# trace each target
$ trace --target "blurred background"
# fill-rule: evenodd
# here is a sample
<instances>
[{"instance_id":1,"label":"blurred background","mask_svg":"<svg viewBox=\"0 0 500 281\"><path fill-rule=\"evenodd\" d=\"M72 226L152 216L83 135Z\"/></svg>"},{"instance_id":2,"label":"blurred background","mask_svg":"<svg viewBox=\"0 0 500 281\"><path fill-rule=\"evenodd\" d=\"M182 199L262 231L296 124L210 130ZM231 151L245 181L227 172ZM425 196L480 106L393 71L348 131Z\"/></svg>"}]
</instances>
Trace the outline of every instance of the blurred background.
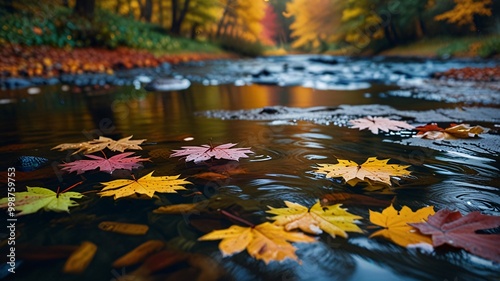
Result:
<instances>
[{"instance_id":1,"label":"blurred background","mask_svg":"<svg viewBox=\"0 0 500 281\"><path fill-rule=\"evenodd\" d=\"M0 45L17 44L27 46L47 45L60 48L99 47L114 49L120 47L143 49L159 54L191 51L208 53L226 50L246 55L301 53L325 53L337 55L371 55L375 54L437 56L471 56L490 57L500 53L500 1L486 0L317 0L260 0L256 1L240 0L28 0L24 1L0 0Z\"/></svg>"}]
</instances>

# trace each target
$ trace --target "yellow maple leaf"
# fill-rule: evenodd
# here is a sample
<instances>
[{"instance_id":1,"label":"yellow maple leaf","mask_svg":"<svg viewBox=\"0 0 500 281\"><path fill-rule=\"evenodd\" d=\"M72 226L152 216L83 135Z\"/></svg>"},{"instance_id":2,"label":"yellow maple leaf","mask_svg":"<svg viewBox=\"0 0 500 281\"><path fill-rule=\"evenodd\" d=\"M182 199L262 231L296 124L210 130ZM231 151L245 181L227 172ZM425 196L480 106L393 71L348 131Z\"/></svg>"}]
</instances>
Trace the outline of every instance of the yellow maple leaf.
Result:
<instances>
[{"instance_id":1,"label":"yellow maple leaf","mask_svg":"<svg viewBox=\"0 0 500 281\"><path fill-rule=\"evenodd\" d=\"M432 244L432 240L429 236L421 234L417 229L412 226L408 225L408 223L421 223L426 221L427 217L434 214L433 206L424 207L414 212L407 206L403 206L399 213L392 205L384 209L381 213L370 210L370 221L375 224L385 228L372 234L370 238L378 236L381 236L386 238L401 246L405 247L411 244L425 243Z\"/></svg>"},{"instance_id":2,"label":"yellow maple leaf","mask_svg":"<svg viewBox=\"0 0 500 281\"><path fill-rule=\"evenodd\" d=\"M254 258L262 260L267 264L271 261L281 261L288 258L298 261L298 258L295 253L296 248L287 241L308 243L315 242L315 239L299 232L288 232L281 226L279 226L267 222L251 227L245 227L234 225L226 229L213 231L199 238L198 241L217 240L222 240L218 246L224 256L230 256L246 249L249 254Z\"/></svg>"},{"instance_id":3,"label":"yellow maple leaf","mask_svg":"<svg viewBox=\"0 0 500 281\"><path fill-rule=\"evenodd\" d=\"M105 186L99 194L102 196L114 196L115 200L119 198L131 196L136 194L143 194L151 198L152 198L155 192L164 193L176 193L176 190L183 190L187 189L180 185L186 184L190 184L192 183L183 179L178 179L180 175L174 176L157 176L159 177L152 176L154 171L136 180L126 179L120 179L102 183L101 184Z\"/></svg>"},{"instance_id":4,"label":"yellow maple leaf","mask_svg":"<svg viewBox=\"0 0 500 281\"><path fill-rule=\"evenodd\" d=\"M288 208L272 208L265 212L277 215L269 219L275 220L274 224L282 226L288 231L299 228L301 230L307 233L314 234L320 234L324 231L328 233L333 237L337 235L346 238L348 237L346 231L353 232L362 232L362 230L355 224L356 220L361 219L362 217L352 214L341 208L341 204L322 207L319 201L309 209L301 205L287 201L284 202Z\"/></svg>"},{"instance_id":5,"label":"yellow maple leaf","mask_svg":"<svg viewBox=\"0 0 500 281\"><path fill-rule=\"evenodd\" d=\"M101 136L97 139L90 141L83 142L77 143L67 143L59 144L51 149L57 149L60 151L72 149L77 149L71 155L81 152L84 154L88 154L103 150L103 149L107 148L112 151L116 151L123 152L127 149L131 149L142 150L142 148L138 145L145 141L145 139L137 140L129 140L133 137L131 136L120 139L118 141L105 137Z\"/></svg>"},{"instance_id":6,"label":"yellow maple leaf","mask_svg":"<svg viewBox=\"0 0 500 281\"><path fill-rule=\"evenodd\" d=\"M318 164L319 166L315 173L325 174L327 178L343 177L349 185L354 186L359 182L366 182L370 184L373 182L382 183L391 186L390 177L393 176L405 176L410 174L411 172L405 169L410 165L386 164L390 159L379 160L374 157L369 157L364 163L360 165L353 161L349 160L336 159L340 163L334 164Z\"/></svg>"}]
</instances>

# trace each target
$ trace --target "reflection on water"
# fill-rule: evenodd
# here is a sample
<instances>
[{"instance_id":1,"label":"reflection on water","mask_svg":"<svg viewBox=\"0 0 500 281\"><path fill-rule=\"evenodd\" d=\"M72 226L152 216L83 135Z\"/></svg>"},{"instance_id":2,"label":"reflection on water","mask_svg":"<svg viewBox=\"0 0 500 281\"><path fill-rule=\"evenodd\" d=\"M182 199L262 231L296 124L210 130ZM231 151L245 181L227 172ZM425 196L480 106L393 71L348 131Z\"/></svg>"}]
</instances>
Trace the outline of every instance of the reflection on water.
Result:
<instances>
[{"instance_id":1,"label":"reflection on water","mask_svg":"<svg viewBox=\"0 0 500 281\"><path fill-rule=\"evenodd\" d=\"M57 86L44 88L42 94L32 96L16 91L16 103L0 104L2 133L0 154L6 165L20 155L44 156L53 163L40 174L24 174L17 179L20 185L55 187L85 180L80 190L95 190L98 182L126 176L91 173L81 176L59 174L57 168L58 162L76 159L63 152L50 151L58 143L84 141L102 135L118 138L133 135L135 139L148 139L142 150L136 153L152 159L135 175L142 175L153 170L160 175L180 175L194 181L193 190L198 190L201 195L159 195L158 202L187 203L221 196L255 220L265 221L267 206L279 207L286 200L310 206L326 194L341 192L372 195L359 187L348 187L338 180L328 180L311 172L318 163L336 163L336 158L353 160L360 163L372 156L412 165L413 177L401 183L400 187L388 195L374 194L380 198L416 209L426 205L434 205L436 209L449 208L467 212L477 210L496 215L500 213L498 170L498 156L472 156L434 151L381 141L382 136L368 135L343 127L321 125L303 122L272 122L211 119L195 116L195 112L216 109L236 110L278 105L298 107L335 106L342 104L397 103L378 96L387 86L375 86L369 89L356 91L317 90L299 87L253 86L236 87L231 85L205 86L195 84L186 91L149 93L129 87L82 93L61 92ZM74 277L70 280L110 280L113 276L109 266L111 261L145 239L165 239L174 247L189 251L203 252L217 259L236 280L445 280L466 279L483 280L493 276L498 267L472 262L470 255L462 251L446 253L423 253L398 247L386 241L366 239L367 234L353 234L350 240L320 236L321 242L313 245L299 245L298 255L302 261L302 267L291 261L266 265L243 254L222 260L214 244L196 242L201 233L178 216L150 215L157 206L146 200L125 200L99 199L91 192L69 217L75 220L46 226L49 221L68 218L67 214L43 213L25 217L19 243L47 244L78 244L85 239L99 243L98 263L92 264L92 274ZM171 150L186 145L200 145L210 143L238 142L240 147L251 147L255 154L232 165L231 169L238 171L228 177L211 181L192 177L215 166L195 166L169 157ZM102 220L114 220L145 223L155 227L146 237L110 236L94 227ZM31 266L32 271L22 273L25 280L37 280L48 272L57 274L61 263L49 267ZM361 204L348 210L368 219L368 209ZM430 108L435 104L422 101L415 107ZM365 219L360 222L364 229L371 224Z\"/></svg>"}]
</instances>

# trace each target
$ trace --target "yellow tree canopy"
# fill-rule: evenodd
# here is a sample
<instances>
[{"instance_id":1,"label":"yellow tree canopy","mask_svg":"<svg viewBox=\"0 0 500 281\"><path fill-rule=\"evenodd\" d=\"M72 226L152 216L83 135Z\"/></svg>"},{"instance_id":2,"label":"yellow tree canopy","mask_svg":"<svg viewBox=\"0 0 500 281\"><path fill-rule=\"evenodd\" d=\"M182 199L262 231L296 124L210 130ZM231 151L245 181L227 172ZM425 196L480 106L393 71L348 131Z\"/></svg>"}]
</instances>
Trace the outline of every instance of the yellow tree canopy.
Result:
<instances>
[{"instance_id":1,"label":"yellow tree canopy","mask_svg":"<svg viewBox=\"0 0 500 281\"><path fill-rule=\"evenodd\" d=\"M292 31L291 36L295 38L292 47L297 48L307 47L308 46L314 49L319 48L323 42L328 43L332 42L337 39L336 36L340 24L341 14L340 6L337 0L294 0L288 3L285 16L294 17L294 21L290 26Z\"/></svg>"},{"instance_id":2,"label":"yellow tree canopy","mask_svg":"<svg viewBox=\"0 0 500 281\"><path fill-rule=\"evenodd\" d=\"M453 9L442 14L435 16L434 19L438 21L445 21L452 24L456 24L459 26L468 25L472 31L476 31L476 27L474 21L474 16L476 15L491 16L492 14L491 7L486 7L492 4L492 0L453 0L456 4Z\"/></svg>"}]
</instances>

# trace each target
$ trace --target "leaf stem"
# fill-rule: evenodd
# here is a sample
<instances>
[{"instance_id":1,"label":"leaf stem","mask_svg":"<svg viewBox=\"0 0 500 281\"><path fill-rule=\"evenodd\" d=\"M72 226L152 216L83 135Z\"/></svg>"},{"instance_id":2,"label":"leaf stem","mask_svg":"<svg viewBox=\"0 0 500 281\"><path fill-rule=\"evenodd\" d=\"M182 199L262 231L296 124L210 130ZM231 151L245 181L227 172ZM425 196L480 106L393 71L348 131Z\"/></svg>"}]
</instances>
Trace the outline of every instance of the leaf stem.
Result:
<instances>
[{"instance_id":1,"label":"leaf stem","mask_svg":"<svg viewBox=\"0 0 500 281\"><path fill-rule=\"evenodd\" d=\"M224 210L220 210L220 213L229 218L235 220L251 227L255 227L256 226L252 223L244 219L234 215Z\"/></svg>"},{"instance_id":2,"label":"leaf stem","mask_svg":"<svg viewBox=\"0 0 500 281\"><path fill-rule=\"evenodd\" d=\"M81 181L67 188L61 192L59 193L63 193L66 192L71 189L83 183L83 181ZM58 190L59 192L59 187Z\"/></svg>"}]
</instances>

